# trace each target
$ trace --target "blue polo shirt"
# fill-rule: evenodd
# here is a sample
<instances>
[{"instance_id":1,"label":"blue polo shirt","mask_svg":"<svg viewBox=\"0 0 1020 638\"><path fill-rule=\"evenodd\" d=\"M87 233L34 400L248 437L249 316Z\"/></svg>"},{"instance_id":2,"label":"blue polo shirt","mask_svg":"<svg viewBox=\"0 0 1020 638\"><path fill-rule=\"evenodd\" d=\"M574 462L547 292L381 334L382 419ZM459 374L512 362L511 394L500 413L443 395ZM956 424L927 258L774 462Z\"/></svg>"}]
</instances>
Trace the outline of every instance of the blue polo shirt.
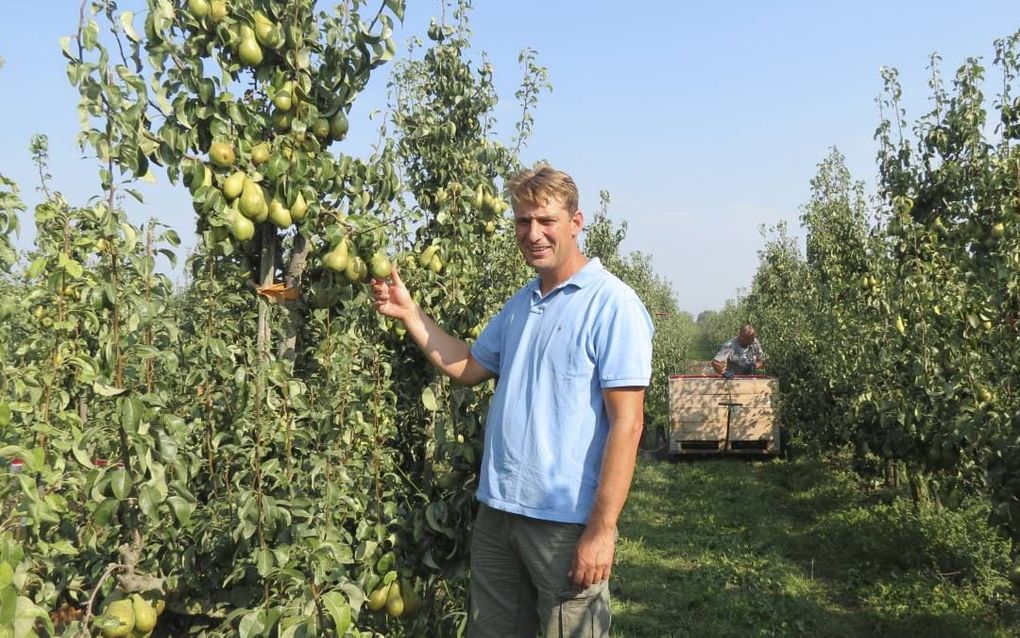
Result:
<instances>
[{"instance_id":1,"label":"blue polo shirt","mask_svg":"<svg viewBox=\"0 0 1020 638\"><path fill-rule=\"evenodd\" d=\"M486 326L471 349L472 357L499 377L485 424L484 449L477 498L490 507L539 519L571 523L586 523L594 502L609 425L602 395L603 388L647 386L650 378L653 325L646 310L634 291L592 259L576 275L542 297L537 278L518 291Z\"/></svg>"}]
</instances>

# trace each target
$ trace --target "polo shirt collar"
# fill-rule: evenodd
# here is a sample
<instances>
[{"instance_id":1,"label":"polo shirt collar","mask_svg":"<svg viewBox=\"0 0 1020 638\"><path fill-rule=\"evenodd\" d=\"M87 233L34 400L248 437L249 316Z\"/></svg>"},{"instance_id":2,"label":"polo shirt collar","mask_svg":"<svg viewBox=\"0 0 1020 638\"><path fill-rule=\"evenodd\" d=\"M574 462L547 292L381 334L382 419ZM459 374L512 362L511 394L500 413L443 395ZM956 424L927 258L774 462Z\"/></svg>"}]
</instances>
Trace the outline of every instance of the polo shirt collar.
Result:
<instances>
[{"instance_id":1,"label":"polo shirt collar","mask_svg":"<svg viewBox=\"0 0 1020 638\"><path fill-rule=\"evenodd\" d=\"M560 290L567 287L582 288L598 278L599 274L603 269L599 258L590 258L587 264L567 280L551 290L545 297L548 297ZM533 294L541 296L540 278L536 277L530 282L529 286Z\"/></svg>"}]
</instances>

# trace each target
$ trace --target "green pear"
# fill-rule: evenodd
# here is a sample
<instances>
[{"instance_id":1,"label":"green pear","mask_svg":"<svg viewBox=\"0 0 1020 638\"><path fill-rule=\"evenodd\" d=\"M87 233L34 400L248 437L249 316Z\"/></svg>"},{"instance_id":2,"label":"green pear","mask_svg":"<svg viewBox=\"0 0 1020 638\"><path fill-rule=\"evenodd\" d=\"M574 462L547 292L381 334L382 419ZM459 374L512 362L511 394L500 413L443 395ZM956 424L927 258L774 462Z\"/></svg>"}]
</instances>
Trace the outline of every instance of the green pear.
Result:
<instances>
[{"instance_id":1,"label":"green pear","mask_svg":"<svg viewBox=\"0 0 1020 638\"><path fill-rule=\"evenodd\" d=\"M232 145L224 142L212 142L209 153L211 161L217 166L223 168L231 167L236 161L235 151Z\"/></svg>"},{"instance_id":2,"label":"green pear","mask_svg":"<svg viewBox=\"0 0 1020 638\"><path fill-rule=\"evenodd\" d=\"M331 136L329 121L326 117L321 117L316 119L316 120L312 126L312 132L317 138L326 139Z\"/></svg>"},{"instance_id":3,"label":"green pear","mask_svg":"<svg viewBox=\"0 0 1020 638\"><path fill-rule=\"evenodd\" d=\"M264 54L250 26L242 25L240 34L241 40L238 49L238 54L244 64L251 67L255 67L261 64Z\"/></svg>"},{"instance_id":4,"label":"green pear","mask_svg":"<svg viewBox=\"0 0 1020 638\"><path fill-rule=\"evenodd\" d=\"M253 222L242 214L235 213L232 220L230 230L233 237L239 241L246 241L252 239L256 230Z\"/></svg>"},{"instance_id":5,"label":"green pear","mask_svg":"<svg viewBox=\"0 0 1020 638\"><path fill-rule=\"evenodd\" d=\"M349 123L346 114L340 109L329 121L329 127L330 137L334 140L339 141L344 139L349 129Z\"/></svg>"},{"instance_id":6,"label":"green pear","mask_svg":"<svg viewBox=\"0 0 1020 638\"><path fill-rule=\"evenodd\" d=\"M284 83L281 87L275 94L273 98L273 102L277 109L284 111L290 111L293 105L294 87L293 82L289 81Z\"/></svg>"},{"instance_id":7,"label":"green pear","mask_svg":"<svg viewBox=\"0 0 1020 638\"><path fill-rule=\"evenodd\" d=\"M405 583L401 590L404 606L403 612L405 616L411 616L417 613L422 608L422 601L413 586L409 583Z\"/></svg>"},{"instance_id":8,"label":"green pear","mask_svg":"<svg viewBox=\"0 0 1020 638\"><path fill-rule=\"evenodd\" d=\"M222 190L225 197L230 200L236 199L242 192L246 174L242 171L236 171L227 178L224 182Z\"/></svg>"},{"instance_id":9,"label":"green pear","mask_svg":"<svg viewBox=\"0 0 1020 638\"><path fill-rule=\"evenodd\" d=\"M291 211L285 207L281 201L274 197L269 203L268 208L268 217L278 228L283 229L289 228L293 223Z\"/></svg>"},{"instance_id":10,"label":"green pear","mask_svg":"<svg viewBox=\"0 0 1020 638\"><path fill-rule=\"evenodd\" d=\"M268 202L273 198L266 188L260 186L259 188L262 192L262 205L260 210L257 215L253 219L254 222L259 223L266 221L268 218Z\"/></svg>"},{"instance_id":11,"label":"green pear","mask_svg":"<svg viewBox=\"0 0 1020 638\"><path fill-rule=\"evenodd\" d=\"M272 124L277 131L281 132L285 132L290 129L293 120L293 116L292 112L279 110L278 109L273 111L271 118Z\"/></svg>"},{"instance_id":12,"label":"green pear","mask_svg":"<svg viewBox=\"0 0 1020 638\"><path fill-rule=\"evenodd\" d=\"M300 221L304 219L308 210L308 206L301 192L298 192L293 203L290 208L291 214L294 221Z\"/></svg>"},{"instance_id":13,"label":"green pear","mask_svg":"<svg viewBox=\"0 0 1020 638\"><path fill-rule=\"evenodd\" d=\"M334 272L339 273L344 272L348 264L348 245L346 239L341 242L324 256L323 261L326 268Z\"/></svg>"},{"instance_id":14,"label":"green pear","mask_svg":"<svg viewBox=\"0 0 1020 638\"><path fill-rule=\"evenodd\" d=\"M266 47L273 49L277 49L283 44L284 38L282 30L263 13L260 11L255 11L254 16L255 20L254 31L258 43Z\"/></svg>"},{"instance_id":15,"label":"green pear","mask_svg":"<svg viewBox=\"0 0 1020 638\"><path fill-rule=\"evenodd\" d=\"M382 253L376 253L370 258L370 262L369 266L372 277L378 279L385 279L389 277L392 271L392 265L389 259Z\"/></svg>"},{"instance_id":16,"label":"green pear","mask_svg":"<svg viewBox=\"0 0 1020 638\"><path fill-rule=\"evenodd\" d=\"M268 212L263 191L261 187L251 179L246 177L244 181L242 192L239 199L239 207L242 214L249 219L257 219Z\"/></svg>"}]
</instances>

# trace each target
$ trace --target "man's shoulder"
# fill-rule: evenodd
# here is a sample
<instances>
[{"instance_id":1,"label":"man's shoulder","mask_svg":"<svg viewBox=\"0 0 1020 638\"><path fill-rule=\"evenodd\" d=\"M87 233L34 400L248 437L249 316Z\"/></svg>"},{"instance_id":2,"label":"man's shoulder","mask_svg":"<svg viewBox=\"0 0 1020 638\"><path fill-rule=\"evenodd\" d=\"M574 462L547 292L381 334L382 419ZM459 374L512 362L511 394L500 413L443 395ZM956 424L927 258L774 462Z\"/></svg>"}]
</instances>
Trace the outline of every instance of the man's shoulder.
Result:
<instances>
[{"instance_id":1,"label":"man's shoulder","mask_svg":"<svg viewBox=\"0 0 1020 638\"><path fill-rule=\"evenodd\" d=\"M590 288L592 295L597 295L612 301L641 301L634 289L614 274L600 265L586 274L584 286Z\"/></svg>"}]
</instances>

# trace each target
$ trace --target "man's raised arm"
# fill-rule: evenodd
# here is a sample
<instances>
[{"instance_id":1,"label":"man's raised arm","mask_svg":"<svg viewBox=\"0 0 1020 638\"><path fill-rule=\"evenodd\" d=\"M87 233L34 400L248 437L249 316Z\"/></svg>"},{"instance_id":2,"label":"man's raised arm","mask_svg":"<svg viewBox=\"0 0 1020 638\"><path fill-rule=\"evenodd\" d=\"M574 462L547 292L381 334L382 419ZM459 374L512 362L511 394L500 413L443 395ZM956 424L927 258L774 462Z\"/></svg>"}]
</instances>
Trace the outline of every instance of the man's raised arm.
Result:
<instances>
[{"instance_id":1,"label":"man's raised arm","mask_svg":"<svg viewBox=\"0 0 1020 638\"><path fill-rule=\"evenodd\" d=\"M371 286L376 310L382 314L402 322L408 333L426 356L430 363L455 381L464 385L474 385L496 376L475 360L470 353L470 347L466 342L451 335L436 324L413 299L401 279L395 265L389 281L374 279Z\"/></svg>"}]
</instances>

